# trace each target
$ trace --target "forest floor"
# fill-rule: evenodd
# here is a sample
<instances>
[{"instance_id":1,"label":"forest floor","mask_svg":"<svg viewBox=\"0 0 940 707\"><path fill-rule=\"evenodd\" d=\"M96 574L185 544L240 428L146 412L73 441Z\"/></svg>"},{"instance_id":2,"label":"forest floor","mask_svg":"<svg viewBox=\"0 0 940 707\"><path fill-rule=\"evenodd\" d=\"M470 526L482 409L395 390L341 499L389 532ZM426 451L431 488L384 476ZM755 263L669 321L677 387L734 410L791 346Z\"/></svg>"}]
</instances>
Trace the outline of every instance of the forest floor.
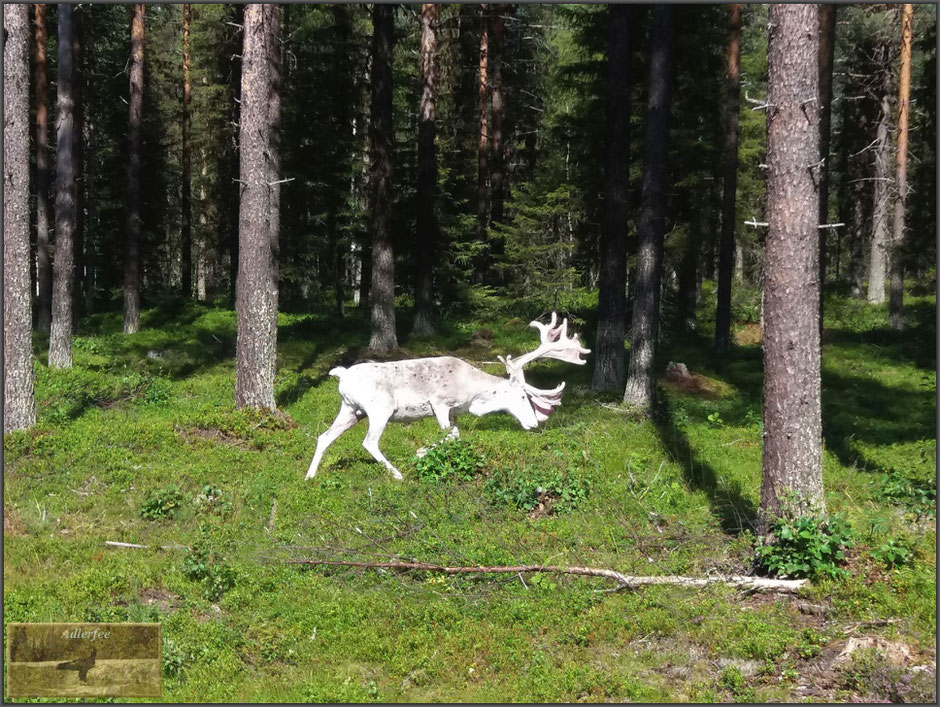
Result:
<instances>
[{"instance_id":1,"label":"forest floor","mask_svg":"<svg viewBox=\"0 0 940 707\"><path fill-rule=\"evenodd\" d=\"M649 420L621 408L618 396L590 393L590 368L556 362L535 364L529 382L548 387L567 380L563 406L538 430L524 431L510 416L460 417L461 438L484 456L484 466L471 480L420 480L415 452L443 437L434 419L388 426L380 446L406 477L398 482L360 446L367 425L361 423L331 446L314 481L303 480L319 434L331 423L339 406L337 381L326 372L363 354L369 321L358 311L343 319L311 314L281 314L276 392L280 415L234 411L235 313L194 303L145 311L140 334L122 336L119 312L94 315L82 324L73 370L47 370L44 340L36 341L38 426L5 438L4 543L4 621L161 621L165 701L551 701L934 701L936 673L936 378L934 297L908 297L908 329L892 333L884 309L833 296L828 303L823 358L824 477L829 511L844 513L857 534L847 558L848 578L813 582L798 597L748 595L720 585L700 589L660 586L614 592L608 579L546 575L466 575L286 565L290 557L369 560L403 559L454 565L548 564L605 567L635 575L751 573L761 467L761 353L756 325L736 324L737 345L724 363L713 356L708 322L693 334L666 337L662 361L684 362L702 385L661 385L662 402ZM538 340L527 316L504 312L449 320L438 337L401 338L405 355L456 354L501 375L495 355L529 350ZM593 320L576 325L591 347ZM114 548L104 541L139 543L151 549Z\"/></svg>"}]
</instances>

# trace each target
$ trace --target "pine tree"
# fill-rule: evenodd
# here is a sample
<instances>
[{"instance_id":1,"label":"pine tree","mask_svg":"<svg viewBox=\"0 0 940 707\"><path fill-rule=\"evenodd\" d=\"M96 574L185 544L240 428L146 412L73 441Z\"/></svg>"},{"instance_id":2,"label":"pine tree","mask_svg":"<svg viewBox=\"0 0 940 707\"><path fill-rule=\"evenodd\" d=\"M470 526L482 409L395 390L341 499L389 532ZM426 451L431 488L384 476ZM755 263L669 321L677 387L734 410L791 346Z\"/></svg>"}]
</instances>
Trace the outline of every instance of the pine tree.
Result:
<instances>
[{"instance_id":1,"label":"pine tree","mask_svg":"<svg viewBox=\"0 0 940 707\"><path fill-rule=\"evenodd\" d=\"M656 379L654 366L660 325L660 297L662 277L666 211L667 163L674 53L674 8L669 5L655 5L653 11L648 108L646 122L646 138L641 218L638 229L639 246L632 336L628 375L624 397L625 403L644 408L651 406L655 400Z\"/></svg>"},{"instance_id":2,"label":"pine tree","mask_svg":"<svg viewBox=\"0 0 940 707\"><path fill-rule=\"evenodd\" d=\"M129 74L129 102L127 180L127 202L124 259L124 333L136 333L140 327L140 251L141 229L141 194L143 95L145 24L145 4L134 4L131 28L131 54Z\"/></svg>"},{"instance_id":3,"label":"pine tree","mask_svg":"<svg viewBox=\"0 0 940 707\"><path fill-rule=\"evenodd\" d=\"M35 414L31 328L32 320L30 285L29 228L29 57L30 37L29 4L8 5L3 8L4 54L3 207L3 280L4 432L31 427L35 422Z\"/></svg>"},{"instance_id":4,"label":"pine tree","mask_svg":"<svg viewBox=\"0 0 940 707\"><path fill-rule=\"evenodd\" d=\"M79 331L81 307L83 301L82 292L84 281L82 274L85 269L85 211L87 198L85 177L86 173L85 167L86 157L84 138L85 110L85 91L83 49L86 31L85 26L85 16L90 10L90 5L76 5L73 15L72 49L73 59L73 79L72 83L73 101L73 145L76 175L75 193L75 226L73 240L74 259L72 293L72 328L74 333Z\"/></svg>"},{"instance_id":5,"label":"pine tree","mask_svg":"<svg viewBox=\"0 0 940 707\"><path fill-rule=\"evenodd\" d=\"M732 272L735 248L735 214L737 183L740 98L741 13L741 4L731 4L730 9L730 35L728 47L726 104L725 167L724 173L721 230L719 257L715 338L715 351L719 354L726 354L730 346Z\"/></svg>"},{"instance_id":6,"label":"pine tree","mask_svg":"<svg viewBox=\"0 0 940 707\"><path fill-rule=\"evenodd\" d=\"M764 437L760 529L764 533L776 516L823 512L825 508L821 468L821 389L818 314L819 279L818 254L818 192L810 167L819 161L819 105L806 97L818 97L818 8L814 5L770 5L769 82L767 129L768 191L764 305Z\"/></svg>"},{"instance_id":7,"label":"pine tree","mask_svg":"<svg viewBox=\"0 0 940 707\"><path fill-rule=\"evenodd\" d=\"M235 403L237 408L250 407L275 409L274 384L276 357L278 294L278 240L280 205L280 149L279 140L280 106L280 6L271 4L250 4L245 7L243 34L240 133L240 181L241 187L239 234L239 268L237 282L237 319Z\"/></svg>"},{"instance_id":8,"label":"pine tree","mask_svg":"<svg viewBox=\"0 0 940 707\"><path fill-rule=\"evenodd\" d=\"M491 198L490 213L490 224L499 224L505 222L506 172L505 148L507 143L504 133L507 94L504 89L503 69L505 45L505 15L509 7L504 4L492 4L488 18L490 34L487 53L488 69L487 79L491 97L491 116L488 124L489 138L489 170ZM502 259L505 248L504 240L491 235L490 256L492 261L498 262Z\"/></svg>"},{"instance_id":9,"label":"pine tree","mask_svg":"<svg viewBox=\"0 0 940 707\"><path fill-rule=\"evenodd\" d=\"M76 184L77 170L75 148L73 74L73 6L59 5L58 26L58 48L56 172L55 193L55 254L53 268L53 299L48 362L50 367L72 367L71 341L73 332L74 242L76 222Z\"/></svg>"},{"instance_id":10,"label":"pine tree","mask_svg":"<svg viewBox=\"0 0 940 707\"><path fill-rule=\"evenodd\" d=\"M372 271L371 297L372 301L370 350L384 354L398 348L395 325L394 276L394 262L391 235L393 160L393 137L392 98L393 94L392 49L394 38L394 6L376 4L373 9L372 79L372 98L370 118L370 167Z\"/></svg>"},{"instance_id":11,"label":"pine tree","mask_svg":"<svg viewBox=\"0 0 940 707\"><path fill-rule=\"evenodd\" d=\"M836 4L819 4L819 49L818 53L819 75L820 137L820 165L818 170L819 192L819 226L829 225L829 185L832 170L830 152L833 67L834 61L836 22ZM819 256L820 272L819 325L822 332L824 317L824 297L827 268L827 240L829 229L819 227Z\"/></svg>"},{"instance_id":12,"label":"pine tree","mask_svg":"<svg viewBox=\"0 0 940 707\"><path fill-rule=\"evenodd\" d=\"M897 133L897 187L894 207L893 240L891 247L891 278L889 308L889 321L891 328L898 330L904 327L903 312L904 244L905 214L907 195L908 128L910 109L911 66L913 35L913 4L904 4L902 8L902 36L900 56L900 70Z\"/></svg>"},{"instance_id":13,"label":"pine tree","mask_svg":"<svg viewBox=\"0 0 940 707\"><path fill-rule=\"evenodd\" d=\"M51 322L52 281L52 266L49 235L50 225L48 140L47 78L46 55L46 4L34 4L34 45L33 82L35 117L35 138L36 160L35 183L37 206L37 228L36 251L38 288L37 306L37 328L44 333L49 333Z\"/></svg>"},{"instance_id":14,"label":"pine tree","mask_svg":"<svg viewBox=\"0 0 940 707\"><path fill-rule=\"evenodd\" d=\"M437 81L438 27L440 12L440 4L423 4L421 18L421 50L420 54L422 90L419 112L417 210L415 252L415 303L413 332L418 335L428 335L434 333L432 291L434 254L438 234L435 192L438 177L436 147L435 108Z\"/></svg>"},{"instance_id":15,"label":"pine tree","mask_svg":"<svg viewBox=\"0 0 940 707\"><path fill-rule=\"evenodd\" d=\"M594 390L620 389L624 382L626 311L625 286L627 241L630 91L630 56L631 8L627 5L611 5L610 35L607 63L610 90L607 109L605 175L606 173L604 225L601 238L597 341L594 351L595 366L592 383Z\"/></svg>"},{"instance_id":16,"label":"pine tree","mask_svg":"<svg viewBox=\"0 0 940 707\"><path fill-rule=\"evenodd\" d=\"M489 146L489 122L488 111L489 95L488 78L489 40L489 23L486 16L487 5L480 5L481 21L481 30L479 48L477 93L478 91L478 116L477 185L477 213L478 235L480 241L485 243L487 231L489 207L488 192L487 188L489 177L488 150Z\"/></svg>"},{"instance_id":17,"label":"pine tree","mask_svg":"<svg viewBox=\"0 0 940 707\"><path fill-rule=\"evenodd\" d=\"M889 219L891 201L889 184L891 177L890 163L892 119L891 99L893 90L892 58L890 40L882 36L875 47L875 61L878 83L880 111L878 119L873 156L873 192L871 249L868 284L868 302L873 303L884 303L890 241ZM893 14L893 10L884 11Z\"/></svg>"},{"instance_id":18,"label":"pine tree","mask_svg":"<svg viewBox=\"0 0 940 707\"><path fill-rule=\"evenodd\" d=\"M182 52L183 83L182 100L183 104L182 127L182 195L181 199L182 209L181 219L182 281L181 289L183 296L187 298L192 296L192 224L191 187L191 168L190 115L191 94L190 65L191 60L190 49L191 4L183 4Z\"/></svg>"}]
</instances>

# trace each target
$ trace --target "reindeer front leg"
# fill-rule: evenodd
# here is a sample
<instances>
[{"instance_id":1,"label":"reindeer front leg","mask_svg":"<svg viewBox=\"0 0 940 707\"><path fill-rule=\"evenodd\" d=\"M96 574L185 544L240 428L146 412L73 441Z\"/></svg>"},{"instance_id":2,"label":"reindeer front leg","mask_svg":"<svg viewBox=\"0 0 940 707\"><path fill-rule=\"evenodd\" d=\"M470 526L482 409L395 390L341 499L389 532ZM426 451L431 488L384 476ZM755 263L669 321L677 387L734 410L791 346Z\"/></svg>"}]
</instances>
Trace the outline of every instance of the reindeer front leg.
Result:
<instances>
[{"instance_id":1,"label":"reindeer front leg","mask_svg":"<svg viewBox=\"0 0 940 707\"><path fill-rule=\"evenodd\" d=\"M451 429L444 439L454 439L459 438L459 432L456 425L452 420L451 409L445 405L439 404L431 403L432 410L438 423L442 430Z\"/></svg>"},{"instance_id":2,"label":"reindeer front leg","mask_svg":"<svg viewBox=\"0 0 940 707\"><path fill-rule=\"evenodd\" d=\"M369 417L369 429L363 442L363 447L378 461L385 465L392 474L395 479L399 480L403 479L402 475L388 460L382 453L378 446L378 441L386 426L391 414L383 411L382 413L372 413Z\"/></svg>"}]
</instances>

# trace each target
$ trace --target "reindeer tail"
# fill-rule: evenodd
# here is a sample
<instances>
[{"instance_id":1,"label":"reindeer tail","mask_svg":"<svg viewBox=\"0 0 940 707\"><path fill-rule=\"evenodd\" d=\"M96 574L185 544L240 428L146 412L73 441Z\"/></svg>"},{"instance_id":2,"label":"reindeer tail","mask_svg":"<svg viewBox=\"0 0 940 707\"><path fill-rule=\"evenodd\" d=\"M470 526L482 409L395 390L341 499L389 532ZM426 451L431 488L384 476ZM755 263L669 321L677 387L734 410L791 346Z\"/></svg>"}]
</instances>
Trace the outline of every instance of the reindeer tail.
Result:
<instances>
[{"instance_id":1,"label":"reindeer tail","mask_svg":"<svg viewBox=\"0 0 940 707\"><path fill-rule=\"evenodd\" d=\"M347 370L348 369L344 367L340 366L334 368L329 371L329 376L334 376L341 379Z\"/></svg>"}]
</instances>

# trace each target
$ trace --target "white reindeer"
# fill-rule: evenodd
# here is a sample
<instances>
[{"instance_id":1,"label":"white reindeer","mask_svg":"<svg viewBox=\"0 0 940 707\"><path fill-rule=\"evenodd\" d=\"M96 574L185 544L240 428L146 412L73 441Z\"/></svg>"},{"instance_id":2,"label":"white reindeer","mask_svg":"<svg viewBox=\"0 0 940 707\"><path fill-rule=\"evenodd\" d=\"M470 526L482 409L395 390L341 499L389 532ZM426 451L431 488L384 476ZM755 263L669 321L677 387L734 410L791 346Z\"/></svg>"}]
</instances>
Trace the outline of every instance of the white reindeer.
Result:
<instances>
[{"instance_id":1,"label":"white reindeer","mask_svg":"<svg viewBox=\"0 0 940 707\"><path fill-rule=\"evenodd\" d=\"M458 436L454 416L467 412L479 416L495 412L506 412L514 416L525 429L532 429L547 419L555 407L560 405L565 382L550 390L535 388L525 382L523 366L539 358L551 358L582 365L587 362L580 356L591 352L581 346L576 334L567 338L567 318L557 327L557 314L553 312L550 325L534 321L529 325L540 329L541 342L538 348L514 360L510 355L497 357L506 367L509 379L490 375L455 357L446 356L387 362L370 362L332 369L329 373L340 379L338 388L342 399L341 407L331 427L319 436L315 453L306 475L307 480L314 477L326 449L340 436L365 417L369 417L369 428L362 445L375 459L384 464L396 479L402 479L402 475L379 450L378 441L389 421L410 421L434 415L443 431L451 427L450 436Z\"/></svg>"}]
</instances>

